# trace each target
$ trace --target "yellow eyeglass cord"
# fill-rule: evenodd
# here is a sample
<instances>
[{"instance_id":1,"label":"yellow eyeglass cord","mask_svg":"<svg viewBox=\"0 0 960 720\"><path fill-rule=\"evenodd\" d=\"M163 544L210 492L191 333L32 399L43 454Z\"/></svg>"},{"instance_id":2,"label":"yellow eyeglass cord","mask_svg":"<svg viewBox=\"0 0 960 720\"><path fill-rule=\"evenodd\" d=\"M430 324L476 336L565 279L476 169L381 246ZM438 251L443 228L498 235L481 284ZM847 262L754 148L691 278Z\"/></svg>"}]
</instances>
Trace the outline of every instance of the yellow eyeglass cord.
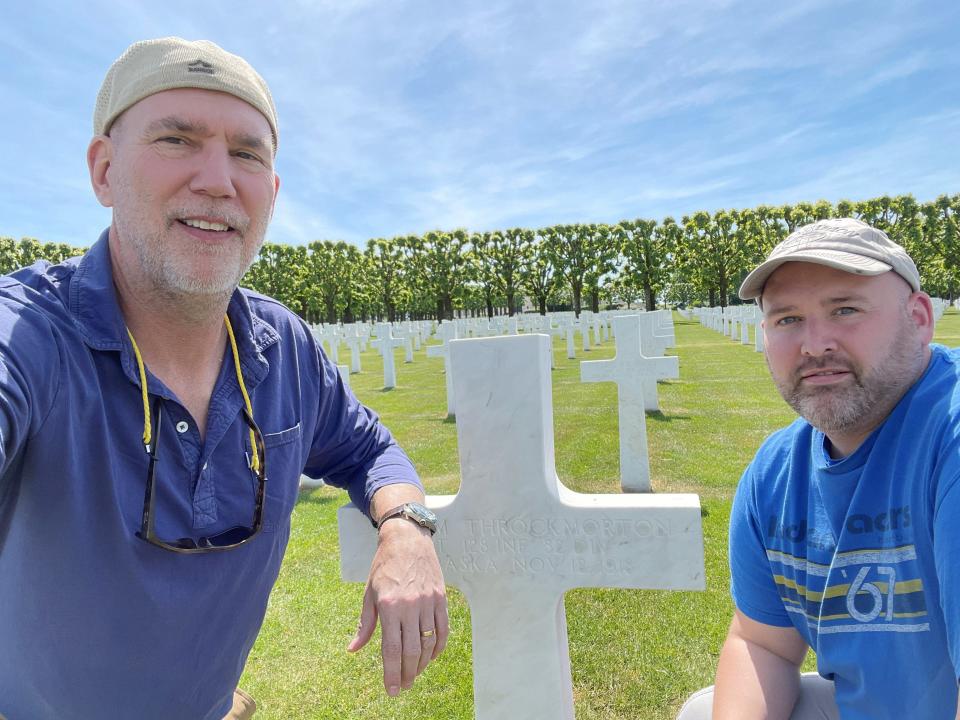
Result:
<instances>
[{"instance_id":1,"label":"yellow eyeglass cord","mask_svg":"<svg viewBox=\"0 0 960 720\"><path fill-rule=\"evenodd\" d=\"M144 422L143 441L145 446L149 448L152 437L152 426L150 414L145 368L140 351L132 333L127 327L127 333L131 342L137 363L139 373L144 415ZM235 337L229 317L225 314L224 319L231 347L238 383L248 412L251 418L253 417L252 405L244 381ZM251 448L251 467L256 473L259 469L259 456L256 449L254 432L252 427L249 431Z\"/></svg>"}]
</instances>

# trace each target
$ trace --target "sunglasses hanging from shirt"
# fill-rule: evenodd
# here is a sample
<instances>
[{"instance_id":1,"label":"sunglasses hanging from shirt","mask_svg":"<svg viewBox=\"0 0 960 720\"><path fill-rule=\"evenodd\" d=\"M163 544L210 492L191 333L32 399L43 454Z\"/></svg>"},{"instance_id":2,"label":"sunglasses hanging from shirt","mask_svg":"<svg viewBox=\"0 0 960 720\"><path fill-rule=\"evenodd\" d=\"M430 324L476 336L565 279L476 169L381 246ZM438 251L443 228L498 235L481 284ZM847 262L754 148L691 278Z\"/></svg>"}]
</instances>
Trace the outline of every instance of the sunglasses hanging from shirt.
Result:
<instances>
[{"instance_id":1,"label":"sunglasses hanging from shirt","mask_svg":"<svg viewBox=\"0 0 960 720\"><path fill-rule=\"evenodd\" d=\"M143 444L149 458L148 472L140 530L135 534L141 539L162 549L185 554L213 552L232 549L248 542L258 535L262 528L266 480L265 463L265 452L262 434L253 418L252 405L244 383L235 337L229 317L224 317L239 386L244 400L243 417L248 425L251 448L249 467L257 477L256 501L252 526L236 526L213 536L197 538L183 538L173 541L164 541L156 536L154 527L155 521L155 467L157 460L162 417L162 402L156 402L156 422L152 421L147 386L145 368L138 346L131 332L127 329L137 363L140 379L144 413Z\"/></svg>"}]
</instances>

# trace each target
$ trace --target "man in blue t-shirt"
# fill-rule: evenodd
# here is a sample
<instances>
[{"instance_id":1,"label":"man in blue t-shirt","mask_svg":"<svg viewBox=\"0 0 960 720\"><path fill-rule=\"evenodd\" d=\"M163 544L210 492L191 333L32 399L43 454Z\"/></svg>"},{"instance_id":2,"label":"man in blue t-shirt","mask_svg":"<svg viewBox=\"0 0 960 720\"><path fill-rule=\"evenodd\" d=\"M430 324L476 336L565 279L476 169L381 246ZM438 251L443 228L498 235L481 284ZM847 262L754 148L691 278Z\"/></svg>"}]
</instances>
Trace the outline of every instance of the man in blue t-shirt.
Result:
<instances>
[{"instance_id":1,"label":"man in blue t-shirt","mask_svg":"<svg viewBox=\"0 0 960 720\"><path fill-rule=\"evenodd\" d=\"M913 718L948 720L956 719L960 657L960 574L956 560L960 552L960 353L932 344L934 321L931 299L920 288L919 272L908 254L882 232L854 219L830 219L802 227L782 241L742 283L740 298L757 300L762 309L766 358L775 386L801 417L766 440L740 481L731 511L730 538L731 590L736 609L719 661L715 686L694 695L681 710L681 720L766 718L870 720ZM816 652L818 673L803 675L798 670L810 647Z\"/></svg>"},{"instance_id":2,"label":"man in blue t-shirt","mask_svg":"<svg viewBox=\"0 0 960 720\"><path fill-rule=\"evenodd\" d=\"M286 546L301 472L344 488L379 529L379 541L350 651L362 648L381 625L384 686L392 697L411 684L445 645L448 629L444 583L432 541L435 519L423 505L423 490L411 463L376 416L349 392L301 319L273 299L237 287L263 241L280 185L273 163L279 138L276 111L267 84L246 61L209 42L167 38L135 43L110 67L97 100L87 162L96 199L112 211L111 224L87 254L59 265L37 264L0 279L0 716L15 720L239 720L252 716L256 704L236 686L261 624Z\"/></svg>"}]
</instances>

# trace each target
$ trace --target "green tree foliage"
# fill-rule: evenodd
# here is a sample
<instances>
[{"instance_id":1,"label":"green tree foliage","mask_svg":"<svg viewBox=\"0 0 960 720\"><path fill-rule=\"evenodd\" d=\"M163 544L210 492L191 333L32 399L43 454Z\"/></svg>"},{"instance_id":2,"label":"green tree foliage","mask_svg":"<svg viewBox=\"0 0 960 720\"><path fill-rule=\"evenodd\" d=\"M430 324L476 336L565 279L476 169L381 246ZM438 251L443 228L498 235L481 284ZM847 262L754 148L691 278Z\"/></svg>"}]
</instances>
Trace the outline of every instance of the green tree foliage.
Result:
<instances>
[{"instance_id":1,"label":"green tree foliage","mask_svg":"<svg viewBox=\"0 0 960 720\"><path fill-rule=\"evenodd\" d=\"M86 252L86 248L80 248L61 243L43 243L34 238L24 237L19 242L10 237L0 237L0 274L6 274L30 265L39 260L45 260L53 264L58 264L71 257L79 256Z\"/></svg>"},{"instance_id":2,"label":"green tree foliage","mask_svg":"<svg viewBox=\"0 0 960 720\"><path fill-rule=\"evenodd\" d=\"M570 291L574 313L578 318L582 309L582 302L585 286L588 291L596 289L611 265L616 248L611 246L608 227L594 224L580 224L576 225L561 225L545 229L543 233L545 248L553 267L566 283Z\"/></svg>"},{"instance_id":3,"label":"green tree foliage","mask_svg":"<svg viewBox=\"0 0 960 720\"><path fill-rule=\"evenodd\" d=\"M941 195L935 201L925 204L922 209L923 219L921 224L922 242L929 258L935 258L936 262L927 262L930 273L930 289L951 299L956 298L960 276L960 232L958 232L958 217L960 217L960 195ZM929 279L922 275L925 282Z\"/></svg>"},{"instance_id":4,"label":"green tree foliage","mask_svg":"<svg viewBox=\"0 0 960 720\"><path fill-rule=\"evenodd\" d=\"M308 290L306 299L311 305L310 309L325 323L335 324L341 320L348 323L355 322L358 310L365 306L366 289L364 285L367 277L364 256L356 246L344 242L316 241L308 245L309 254L306 258L303 288Z\"/></svg>"},{"instance_id":5,"label":"green tree foliage","mask_svg":"<svg viewBox=\"0 0 960 720\"><path fill-rule=\"evenodd\" d=\"M452 232L434 231L428 232L421 238L414 236L406 238L406 247L416 283L426 290L433 302L437 319L453 319L454 301L462 299L469 277L469 269L467 253L468 239L466 231L456 230Z\"/></svg>"},{"instance_id":6,"label":"green tree foliage","mask_svg":"<svg viewBox=\"0 0 960 720\"><path fill-rule=\"evenodd\" d=\"M516 228L500 232L485 233L473 236L473 244L477 254L477 261L483 266L481 274L492 283L498 292L505 300L508 314L512 316L519 310L522 303L520 292L524 269L527 264L534 236L533 231ZM488 314L490 306L488 301Z\"/></svg>"},{"instance_id":7,"label":"green tree foliage","mask_svg":"<svg viewBox=\"0 0 960 720\"><path fill-rule=\"evenodd\" d=\"M490 261L491 245L490 233L475 233L470 238L470 246L467 252L467 264L471 278L467 285L465 297L465 308L472 313L478 315L482 312L489 318L494 317L494 305L500 301L497 297L497 284L494 264Z\"/></svg>"},{"instance_id":8,"label":"green tree foliage","mask_svg":"<svg viewBox=\"0 0 960 720\"><path fill-rule=\"evenodd\" d=\"M272 297L285 304L306 319L309 319L309 308L302 291L306 248L264 242L256 260L243 278L242 284L264 294Z\"/></svg>"},{"instance_id":9,"label":"green tree foliage","mask_svg":"<svg viewBox=\"0 0 960 720\"><path fill-rule=\"evenodd\" d=\"M371 306L379 316L385 316L388 322L397 322L399 309L409 302L411 294L405 284L410 276L401 240L397 238L390 240L379 238L369 240L365 249L366 267L369 273L369 289Z\"/></svg>"},{"instance_id":10,"label":"green tree foliage","mask_svg":"<svg viewBox=\"0 0 960 720\"><path fill-rule=\"evenodd\" d=\"M624 221L615 226L612 233L625 262L617 286L618 294L625 297L636 296L643 298L646 310L651 311L656 309L656 299L663 289L667 279L667 266L678 238L673 231L677 226L670 220L671 225L659 226L654 220L639 219L632 221Z\"/></svg>"},{"instance_id":11,"label":"green tree foliage","mask_svg":"<svg viewBox=\"0 0 960 720\"><path fill-rule=\"evenodd\" d=\"M683 230L678 248L678 261L682 263L690 282L706 293L711 305L727 306L733 287L746 265L746 249L738 233L737 217L735 212L721 210L714 215L701 211L682 219Z\"/></svg>"},{"instance_id":12,"label":"green tree foliage","mask_svg":"<svg viewBox=\"0 0 960 720\"><path fill-rule=\"evenodd\" d=\"M533 234L533 238L529 247L525 264L521 276L521 288L528 293L537 305L539 314L546 315L547 307L551 299L556 293L561 275L556 272L550 254L546 248L545 231L541 230Z\"/></svg>"},{"instance_id":13,"label":"green tree foliage","mask_svg":"<svg viewBox=\"0 0 960 720\"><path fill-rule=\"evenodd\" d=\"M614 293L612 286L617 268L616 263L619 256L618 244L612 236L611 228L607 225L601 224L589 227L593 229L587 236L588 253L593 260L584 276L584 291L590 302L591 312L599 312L601 306L605 306L613 299Z\"/></svg>"},{"instance_id":14,"label":"green tree foliage","mask_svg":"<svg viewBox=\"0 0 960 720\"><path fill-rule=\"evenodd\" d=\"M801 202L793 206L787 205L782 206L779 213L786 225L788 235L799 227L814 222L836 216L833 206L827 200L820 200L815 203Z\"/></svg>"}]
</instances>

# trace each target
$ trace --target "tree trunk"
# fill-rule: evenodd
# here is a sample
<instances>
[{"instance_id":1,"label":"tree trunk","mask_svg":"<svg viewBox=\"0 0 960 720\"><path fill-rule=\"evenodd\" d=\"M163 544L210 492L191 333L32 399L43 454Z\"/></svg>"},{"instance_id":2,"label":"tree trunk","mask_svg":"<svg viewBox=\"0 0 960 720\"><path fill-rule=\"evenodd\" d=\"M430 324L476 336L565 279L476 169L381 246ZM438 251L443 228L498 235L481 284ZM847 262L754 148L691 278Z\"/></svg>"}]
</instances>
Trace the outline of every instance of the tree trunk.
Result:
<instances>
[{"instance_id":1,"label":"tree trunk","mask_svg":"<svg viewBox=\"0 0 960 720\"><path fill-rule=\"evenodd\" d=\"M645 300L646 308L647 312L656 310L656 300L654 295L653 290L649 283L645 283L644 292L645 290Z\"/></svg>"}]
</instances>

